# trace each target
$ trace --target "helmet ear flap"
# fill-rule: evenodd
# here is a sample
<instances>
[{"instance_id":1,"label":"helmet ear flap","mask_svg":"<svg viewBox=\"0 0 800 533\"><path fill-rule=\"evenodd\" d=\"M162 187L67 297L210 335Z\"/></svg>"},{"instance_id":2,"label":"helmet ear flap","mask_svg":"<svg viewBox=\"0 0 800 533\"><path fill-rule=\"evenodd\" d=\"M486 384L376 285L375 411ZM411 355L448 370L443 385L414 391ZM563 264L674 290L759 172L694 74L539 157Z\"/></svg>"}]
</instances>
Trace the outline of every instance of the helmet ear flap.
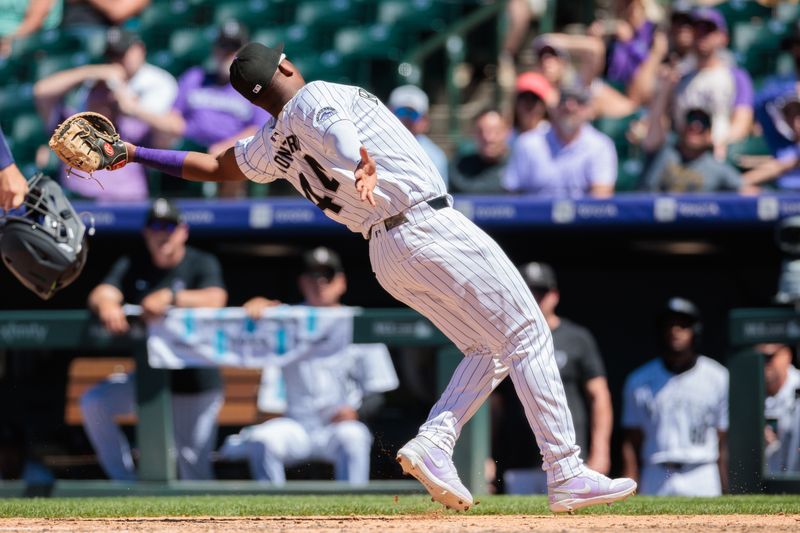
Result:
<instances>
[{"instance_id":1,"label":"helmet ear flap","mask_svg":"<svg viewBox=\"0 0 800 533\"><path fill-rule=\"evenodd\" d=\"M59 185L49 178L39 174L30 181L28 194L23 205L24 212L20 215L6 215L4 224L0 228L0 256L4 264L21 283L44 300L48 300L59 290L67 286L75 280L84 268L88 252L88 244L86 227L65 196Z\"/></svg>"}]
</instances>

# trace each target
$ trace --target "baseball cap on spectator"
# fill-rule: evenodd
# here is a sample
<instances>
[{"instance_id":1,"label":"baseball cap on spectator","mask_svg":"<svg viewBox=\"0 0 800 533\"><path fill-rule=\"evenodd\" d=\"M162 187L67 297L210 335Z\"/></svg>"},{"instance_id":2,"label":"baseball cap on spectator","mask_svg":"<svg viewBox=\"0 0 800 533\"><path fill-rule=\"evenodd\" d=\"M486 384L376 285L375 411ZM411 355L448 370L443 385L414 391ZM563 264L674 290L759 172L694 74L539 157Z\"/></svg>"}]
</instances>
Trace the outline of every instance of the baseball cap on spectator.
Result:
<instances>
[{"instance_id":1,"label":"baseball cap on spectator","mask_svg":"<svg viewBox=\"0 0 800 533\"><path fill-rule=\"evenodd\" d=\"M701 108L692 108L687 111L685 117L685 125L687 128L695 124L700 124L703 130L707 130L711 128L712 124L712 117L707 111Z\"/></svg>"},{"instance_id":2,"label":"baseball cap on spectator","mask_svg":"<svg viewBox=\"0 0 800 533\"><path fill-rule=\"evenodd\" d=\"M519 93L529 92L534 94L543 100L547 101L553 89L551 85L548 81L542 74L535 72L524 72L517 77L515 85L516 92Z\"/></svg>"},{"instance_id":3,"label":"baseball cap on spectator","mask_svg":"<svg viewBox=\"0 0 800 533\"><path fill-rule=\"evenodd\" d=\"M728 27L724 17L720 11L716 9L708 7L700 7L692 10L692 19L694 23L703 22L713 24L718 31L722 31L723 33L728 34Z\"/></svg>"},{"instance_id":4,"label":"baseball cap on spectator","mask_svg":"<svg viewBox=\"0 0 800 533\"><path fill-rule=\"evenodd\" d=\"M520 271L524 280L531 290L546 291L557 289L557 283L555 274L551 266L545 263L539 262L531 262L520 267Z\"/></svg>"},{"instance_id":5,"label":"baseball cap on spectator","mask_svg":"<svg viewBox=\"0 0 800 533\"><path fill-rule=\"evenodd\" d=\"M118 58L124 55L131 46L137 43L143 43L138 35L130 31L117 27L110 27L106 33L105 56L111 58Z\"/></svg>"},{"instance_id":6,"label":"baseball cap on spectator","mask_svg":"<svg viewBox=\"0 0 800 533\"><path fill-rule=\"evenodd\" d=\"M339 255L331 249L324 247L318 247L304 254L303 259L304 266L303 273L315 276L326 277L330 279L337 273L343 272L342 264Z\"/></svg>"},{"instance_id":7,"label":"baseball cap on spectator","mask_svg":"<svg viewBox=\"0 0 800 533\"><path fill-rule=\"evenodd\" d=\"M228 20L220 26L215 42L215 46L228 50L238 51L249 39L249 32L245 26L235 20Z\"/></svg>"},{"instance_id":8,"label":"baseball cap on spectator","mask_svg":"<svg viewBox=\"0 0 800 533\"><path fill-rule=\"evenodd\" d=\"M157 198L151 205L148 211L145 224L147 228L166 229L173 229L183 222L183 217L181 212L175 204L166 198Z\"/></svg>"},{"instance_id":9,"label":"baseball cap on spectator","mask_svg":"<svg viewBox=\"0 0 800 533\"><path fill-rule=\"evenodd\" d=\"M546 35L539 35L533 42L533 50L539 60L543 54L548 54L553 55L563 60L568 60L568 54L562 49L551 42L551 39L548 39Z\"/></svg>"},{"instance_id":10,"label":"baseball cap on spectator","mask_svg":"<svg viewBox=\"0 0 800 533\"><path fill-rule=\"evenodd\" d=\"M800 110L800 95L794 93L781 98L776 102L778 109L780 109L781 113L785 115L789 113L798 113Z\"/></svg>"},{"instance_id":11,"label":"baseball cap on spectator","mask_svg":"<svg viewBox=\"0 0 800 533\"><path fill-rule=\"evenodd\" d=\"M679 24L691 24L693 21L692 14L693 6L691 2L678 0L671 5L670 23L674 25Z\"/></svg>"},{"instance_id":12,"label":"baseball cap on spectator","mask_svg":"<svg viewBox=\"0 0 800 533\"><path fill-rule=\"evenodd\" d=\"M389 100L389 107L399 118L408 118L412 120L416 120L428 113L429 107L429 101L428 97L423 90L416 86L412 85L404 85L396 88L390 93Z\"/></svg>"}]
</instances>

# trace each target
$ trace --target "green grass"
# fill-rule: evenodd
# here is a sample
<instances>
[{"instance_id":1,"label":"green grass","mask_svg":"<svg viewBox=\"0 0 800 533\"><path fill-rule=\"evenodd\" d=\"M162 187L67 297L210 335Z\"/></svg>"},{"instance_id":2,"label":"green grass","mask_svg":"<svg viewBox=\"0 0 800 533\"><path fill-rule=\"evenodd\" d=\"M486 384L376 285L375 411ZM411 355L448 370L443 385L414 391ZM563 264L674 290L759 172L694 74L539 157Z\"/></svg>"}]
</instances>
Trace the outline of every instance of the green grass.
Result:
<instances>
[{"instance_id":1,"label":"green grass","mask_svg":"<svg viewBox=\"0 0 800 533\"><path fill-rule=\"evenodd\" d=\"M141 497L0 499L0 517L60 518L126 517L149 516L298 516L321 515L339 516L358 515L415 515L446 511L426 497L417 495L387 496L359 496L341 495L319 496L203 496ZM800 498L796 496L760 496L732 496L717 498L659 498L638 496L610 507L602 506L580 510L578 514L614 514L637 515L670 514L684 515L699 514L800 514ZM486 497L468 513L493 515L506 514L549 515L544 497L492 496Z\"/></svg>"}]
</instances>

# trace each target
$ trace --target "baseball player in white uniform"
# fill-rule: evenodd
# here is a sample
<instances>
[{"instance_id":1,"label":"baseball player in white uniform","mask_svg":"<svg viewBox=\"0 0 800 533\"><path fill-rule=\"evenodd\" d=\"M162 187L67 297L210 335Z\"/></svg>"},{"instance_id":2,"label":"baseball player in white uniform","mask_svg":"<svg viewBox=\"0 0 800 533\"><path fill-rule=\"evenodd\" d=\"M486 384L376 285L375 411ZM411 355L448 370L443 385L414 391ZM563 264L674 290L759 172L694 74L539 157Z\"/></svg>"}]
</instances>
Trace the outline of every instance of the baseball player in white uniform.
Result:
<instances>
[{"instance_id":1,"label":"baseball player in white uniform","mask_svg":"<svg viewBox=\"0 0 800 533\"><path fill-rule=\"evenodd\" d=\"M627 379L624 389L622 425L625 429L623 448L624 473L634 478L639 477L641 493L651 495L718 496L725 490L727 484L726 435L728 427L728 371L724 366L696 352L695 345L701 326L699 311L693 303L683 298L671 298L668 303L660 324L660 333L664 335L662 357L652 360L634 371Z\"/></svg>"},{"instance_id":2,"label":"baseball player in white uniform","mask_svg":"<svg viewBox=\"0 0 800 533\"><path fill-rule=\"evenodd\" d=\"M800 472L800 370L792 365L793 355L792 350L788 345L776 343L766 343L755 346L755 351L764 356L765 398L765 439L766 443L765 456L767 472L772 473Z\"/></svg>"},{"instance_id":3,"label":"baseball player in white uniform","mask_svg":"<svg viewBox=\"0 0 800 533\"><path fill-rule=\"evenodd\" d=\"M253 479L279 485L285 484L285 467L315 459L333 463L335 480L358 485L367 483L369 479L372 434L361 418L378 406L381 393L398 388L398 379L387 348L382 344L352 344L339 351L312 351L306 356L281 366L273 365L264 368L258 402L261 411L285 414L258 425L246 427L239 433L228 437L220 450L221 458L248 460ZM298 281L305 300L304 304L319 307L339 306L346 289L346 280L338 254L321 246L307 253L304 258L305 268ZM277 303L257 296L243 305L253 319L260 318L265 308ZM332 331L330 335L351 335L350 329L343 328ZM343 345L347 340L335 344Z\"/></svg>"},{"instance_id":4,"label":"baseball player in white uniform","mask_svg":"<svg viewBox=\"0 0 800 533\"><path fill-rule=\"evenodd\" d=\"M540 448L548 480L550 510L563 513L589 505L617 501L633 494L637 484L631 479L610 479L583 466L553 352L551 334L529 290L512 262L488 235L455 209L436 168L413 137L385 105L364 89L325 82L307 82L279 48L250 43L241 49L231 65L231 84L244 96L274 116L255 136L243 140L216 158L206 154L142 148L126 143L129 159L192 181L251 180L264 183L284 178L334 220L369 239L369 255L376 278L390 294L430 319L465 355L445 391L414 438L399 450L397 457L404 471L416 477L437 501L453 509L466 510L474 503L471 493L461 484L451 458L459 432L496 386L510 374Z\"/></svg>"}]
</instances>

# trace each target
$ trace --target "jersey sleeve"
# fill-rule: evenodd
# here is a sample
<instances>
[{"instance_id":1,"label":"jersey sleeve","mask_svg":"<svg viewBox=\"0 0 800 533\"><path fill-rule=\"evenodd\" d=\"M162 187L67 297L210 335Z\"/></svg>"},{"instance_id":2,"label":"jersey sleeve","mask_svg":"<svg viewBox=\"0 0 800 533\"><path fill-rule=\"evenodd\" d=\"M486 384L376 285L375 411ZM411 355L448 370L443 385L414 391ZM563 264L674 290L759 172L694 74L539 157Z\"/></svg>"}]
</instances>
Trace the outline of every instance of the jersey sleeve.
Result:
<instances>
[{"instance_id":1,"label":"jersey sleeve","mask_svg":"<svg viewBox=\"0 0 800 533\"><path fill-rule=\"evenodd\" d=\"M746 107L753 108L754 104L754 93L752 81L748 73L744 69L736 68L733 71L733 75L735 87L734 107Z\"/></svg>"},{"instance_id":2,"label":"jersey sleeve","mask_svg":"<svg viewBox=\"0 0 800 533\"><path fill-rule=\"evenodd\" d=\"M268 132L267 127L266 123L256 135L237 141L234 151L235 153L237 164L244 175L250 180L259 183L268 183L276 180L279 176L270 161L266 143L268 139Z\"/></svg>"},{"instance_id":3,"label":"jersey sleeve","mask_svg":"<svg viewBox=\"0 0 800 533\"><path fill-rule=\"evenodd\" d=\"M533 171L533 167L529 162L526 134L522 134L517 140L512 149L509 161L503 173L502 180L503 189L510 192L522 192L529 173Z\"/></svg>"},{"instance_id":4,"label":"jersey sleeve","mask_svg":"<svg viewBox=\"0 0 800 533\"><path fill-rule=\"evenodd\" d=\"M724 374L720 381L720 392L716 408L716 414L715 426L718 431L727 431L729 427L729 376L727 370L724 368Z\"/></svg>"},{"instance_id":5,"label":"jersey sleeve","mask_svg":"<svg viewBox=\"0 0 800 533\"><path fill-rule=\"evenodd\" d=\"M614 185L617 178L617 170L618 162L616 149L614 143L607 135L598 132L599 136L596 148L595 157L592 158L592 164L589 169L591 185Z\"/></svg>"},{"instance_id":6,"label":"jersey sleeve","mask_svg":"<svg viewBox=\"0 0 800 533\"><path fill-rule=\"evenodd\" d=\"M103 279L101 283L111 285L124 292L124 280L130 269L131 263L130 257L125 256L118 259L113 265L111 269Z\"/></svg>"}]
</instances>

